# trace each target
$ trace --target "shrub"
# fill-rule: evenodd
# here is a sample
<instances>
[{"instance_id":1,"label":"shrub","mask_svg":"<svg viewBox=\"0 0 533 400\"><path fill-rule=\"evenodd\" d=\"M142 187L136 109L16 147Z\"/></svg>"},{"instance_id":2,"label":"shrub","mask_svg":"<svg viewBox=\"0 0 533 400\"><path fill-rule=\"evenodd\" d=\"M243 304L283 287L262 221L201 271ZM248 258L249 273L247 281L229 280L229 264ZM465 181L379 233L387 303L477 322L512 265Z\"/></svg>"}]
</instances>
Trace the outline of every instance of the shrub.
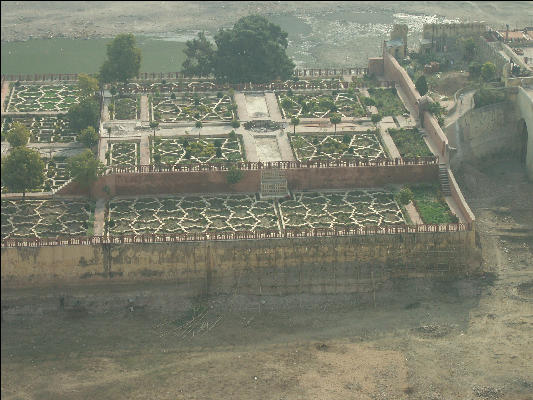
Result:
<instances>
[{"instance_id":1,"label":"shrub","mask_svg":"<svg viewBox=\"0 0 533 400\"><path fill-rule=\"evenodd\" d=\"M77 136L77 140L85 145L85 146L90 148L94 146L98 143L99 136L98 134L92 126L89 126L81 131Z\"/></svg>"},{"instance_id":2,"label":"shrub","mask_svg":"<svg viewBox=\"0 0 533 400\"><path fill-rule=\"evenodd\" d=\"M216 154L216 158L222 158L222 151L220 147L217 147L216 149L215 156Z\"/></svg>"},{"instance_id":3,"label":"shrub","mask_svg":"<svg viewBox=\"0 0 533 400\"><path fill-rule=\"evenodd\" d=\"M414 197L413 193L410 188L406 187L404 187L396 194L395 198L398 203L402 205L405 205L412 201Z\"/></svg>"},{"instance_id":4,"label":"shrub","mask_svg":"<svg viewBox=\"0 0 533 400\"><path fill-rule=\"evenodd\" d=\"M232 130L229 134L229 138L232 140L236 140L237 138L237 136L234 130Z\"/></svg>"},{"instance_id":5,"label":"shrub","mask_svg":"<svg viewBox=\"0 0 533 400\"><path fill-rule=\"evenodd\" d=\"M240 127L240 122L238 120L234 119L233 119L230 124L232 128L236 129Z\"/></svg>"},{"instance_id":6,"label":"shrub","mask_svg":"<svg viewBox=\"0 0 533 400\"><path fill-rule=\"evenodd\" d=\"M381 122L382 116L379 114L373 114L371 117L371 121L374 123L378 123L380 120Z\"/></svg>"},{"instance_id":7,"label":"shrub","mask_svg":"<svg viewBox=\"0 0 533 400\"><path fill-rule=\"evenodd\" d=\"M343 143L348 144L350 144L351 140L351 135L347 134L344 134L343 137Z\"/></svg>"},{"instance_id":8,"label":"shrub","mask_svg":"<svg viewBox=\"0 0 533 400\"><path fill-rule=\"evenodd\" d=\"M243 171L238 169L234 166L233 166L228 170L227 177L227 182L230 184L234 184L239 182L242 178L244 174L244 172Z\"/></svg>"},{"instance_id":9,"label":"shrub","mask_svg":"<svg viewBox=\"0 0 533 400\"><path fill-rule=\"evenodd\" d=\"M174 92L172 92L170 96L171 99L175 100L176 98L176 96Z\"/></svg>"},{"instance_id":10,"label":"shrub","mask_svg":"<svg viewBox=\"0 0 533 400\"><path fill-rule=\"evenodd\" d=\"M6 139L13 148L25 146L27 143L31 134L28 128L24 125L18 122L15 122L7 133L6 135Z\"/></svg>"},{"instance_id":11,"label":"shrub","mask_svg":"<svg viewBox=\"0 0 533 400\"><path fill-rule=\"evenodd\" d=\"M217 94L217 98L219 99L223 97L223 93L220 91L218 91Z\"/></svg>"}]
</instances>

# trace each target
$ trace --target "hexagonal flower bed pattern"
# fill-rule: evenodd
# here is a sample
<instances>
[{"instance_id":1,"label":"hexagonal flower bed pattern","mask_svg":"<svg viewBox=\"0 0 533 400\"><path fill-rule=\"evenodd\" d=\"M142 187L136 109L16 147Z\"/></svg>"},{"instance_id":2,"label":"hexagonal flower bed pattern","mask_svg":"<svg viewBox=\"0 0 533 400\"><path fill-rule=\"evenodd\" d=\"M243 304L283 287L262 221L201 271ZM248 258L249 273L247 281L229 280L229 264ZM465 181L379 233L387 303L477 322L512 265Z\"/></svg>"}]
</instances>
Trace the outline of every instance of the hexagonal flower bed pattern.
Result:
<instances>
[{"instance_id":1,"label":"hexagonal flower bed pattern","mask_svg":"<svg viewBox=\"0 0 533 400\"><path fill-rule=\"evenodd\" d=\"M394 199L394 194L390 192L365 190L357 190L353 191L325 192L300 192L294 193L294 199L280 202L280 212L282 219L282 227L287 229L294 228L350 228L380 225L391 225L404 224L405 220L398 205Z\"/></svg>"},{"instance_id":2,"label":"hexagonal flower bed pattern","mask_svg":"<svg viewBox=\"0 0 533 400\"><path fill-rule=\"evenodd\" d=\"M220 97L215 95L197 94L178 96L175 100L170 97L152 96L153 112L153 119L162 122L195 121L230 121L236 118L236 106L231 97L227 94Z\"/></svg>"},{"instance_id":3,"label":"hexagonal flower bed pattern","mask_svg":"<svg viewBox=\"0 0 533 400\"><path fill-rule=\"evenodd\" d=\"M45 165L45 169L44 173L45 177L43 185L39 189L29 190L29 192L49 192L58 189L70 180L70 176L66 168L67 162L67 158L65 157L53 156L51 160L47 158L42 158ZM9 193L8 189L2 183L1 188L1 193Z\"/></svg>"},{"instance_id":4,"label":"hexagonal flower bed pattern","mask_svg":"<svg viewBox=\"0 0 533 400\"><path fill-rule=\"evenodd\" d=\"M114 200L110 201L109 230L110 235L161 233L189 233L214 232L270 229L279 229L273 201L258 201L254 195L218 195L216 196L193 196L154 198L145 198Z\"/></svg>"},{"instance_id":5,"label":"hexagonal flower bed pattern","mask_svg":"<svg viewBox=\"0 0 533 400\"><path fill-rule=\"evenodd\" d=\"M139 142L114 142L108 143L108 148L109 156L107 159L107 165L134 166L140 164L140 147Z\"/></svg>"},{"instance_id":6,"label":"hexagonal flower bed pattern","mask_svg":"<svg viewBox=\"0 0 533 400\"><path fill-rule=\"evenodd\" d=\"M278 102L283 117L288 119L295 116L301 118L328 118L334 113L338 113L343 117L357 118L365 116L366 112L360 103L355 92L339 92L333 91L332 94L326 93L298 93L290 95L286 93L277 93Z\"/></svg>"},{"instance_id":7,"label":"hexagonal flower bed pattern","mask_svg":"<svg viewBox=\"0 0 533 400\"><path fill-rule=\"evenodd\" d=\"M76 133L69 130L69 122L65 119L63 115L51 116L8 116L2 118L2 141L14 122L19 122L23 124L31 131L30 142L49 143L66 143L76 141Z\"/></svg>"},{"instance_id":8,"label":"hexagonal flower bed pattern","mask_svg":"<svg viewBox=\"0 0 533 400\"><path fill-rule=\"evenodd\" d=\"M34 84L23 84L13 87L6 111L9 112L28 112L51 111L66 111L72 105L79 102L79 97L80 91L77 84L58 84L54 85Z\"/></svg>"},{"instance_id":9,"label":"hexagonal flower bed pattern","mask_svg":"<svg viewBox=\"0 0 533 400\"><path fill-rule=\"evenodd\" d=\"M365 132L347 133L340 135L289 135L291 146L296 159L302 162L315 160L364 159L373 160L387 158L388 156L381 142L379 134L375 131L369 130Z\"/></svg>"},{"instance_id":10,"label":"hexagonal flower bed pattern","mask_svg":"<svg viewBox=\"0 0 533 400\"><path fill-rule=\"evenodd\" d=\"M63 237L73 235L83 236L92 234L92 226L94 222L94 202L79 200L60 201L56 200L1 200L1 233L2 239L6 238L53 237Z\"/></svg>"},{"instance_id":11,"label":"hexagonal flower bed pattern","mask_svg":"<svg viewBox=\"0 0 533 400\"><path fill-rule=\"evenodd\" d=\"M231 136L216 138L217 137L193 138L189 137L159 138L151 139L151 162L154 163L154 154L161 154L161 163L172 165L196 163L212 163L230 161L235 162L244 161L243 151L243 147L237 135L229 135Z\"/></svg>"},{"instance_id":12,"label":"hexagonal flower bed pattern","mask_svg":"<svg viewBox=\"0 0 533 400\"><path fill-rule=\"evenodd\" d=\"M138 102L137 97L122 97L114 100L114 120L126 120L137 119L139 115L140 111L138 108Z\"/></svg>"}]
</instances>

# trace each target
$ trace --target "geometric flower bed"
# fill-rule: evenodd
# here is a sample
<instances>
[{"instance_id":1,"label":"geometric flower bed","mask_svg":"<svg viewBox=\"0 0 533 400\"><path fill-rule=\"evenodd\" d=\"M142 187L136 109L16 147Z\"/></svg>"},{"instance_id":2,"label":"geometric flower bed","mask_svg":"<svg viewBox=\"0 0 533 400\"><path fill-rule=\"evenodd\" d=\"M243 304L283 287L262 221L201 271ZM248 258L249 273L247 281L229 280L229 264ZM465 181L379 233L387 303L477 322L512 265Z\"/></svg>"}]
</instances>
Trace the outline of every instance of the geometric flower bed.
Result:
<instances>
[{"instance_id":1,"label":"geometric flower bed","mask_svg":"<svg viewBox=\"0 0 533 400\"><path fill-rule=\"evenodd\" d=\"M333 113L338 113L343 117L348 117L352 118L365 116L366 112L360 103L357 96L353 90L342 92L333 91L332 94L326 93L288 93L277 93L277 98L283 117L288 119L294 116L301 118L329 118Z\"/></svg>"},{"instance_id":2,"label":"geometric flower bed","mask_svg":"<svg viewBox=\"0 0 533 400\"><path fill-rule=\"evenodd\" d=\"M79 102L79 89L77 84L62 84L50 85L28 84L22 84L17 87L13 86L12 92L6 112L21 112L54 111L66 111L72 105Z\"/></svg>"},{"instance_id":3,"label":"geometric flower bed","mask_svg":"<svg viewBox=\"0 0 533 400\"><path fill-rule=\"evenodd\" d=\"M159 198L144 198L111 200L109 216L109 235L160 233L190 233L274 229L279 229L273 201L258 201L254 195L204 195L202 196L183 196Z\"/></svg>"},{"instance_id":4,"label":"geometric flower bed","mask_svg":"<svg viewBox=\"0 0 533 400\"><path fill-rule=\"evenodd\" d=\"M394 194L390 192L369 190L353 190L349 191L329 192L300 192L294 193L294 199L280 202L280 212L282 216L283 226L287 228L351 228L373 225L391 225L404 224L405 220L398 205L394 199Z\"/></svg>"},{"instance_id":5,"label":"geometric flower bed","mask_svg":"<svg viewBox=\"0 0 533 400\"><path fill-rule=\"evenodd\" d=\"M169 96L165 97L159 96L152 96L153 112L153 119L162 122L191 121L230 121L235 118L235 114L236 106L229 95L219 92L218 95L194 94L181 96L173 99Z\"/></svg>"},{"instance_id":6,"label":"geometric flower bed","mask_svg":"<svg viewBox=\"0 0 533 400\"><path fill-rule=\"evenodd\" d=\"M381 143L379 134L372 130L367 131L340 135L323 134L321 135L289 135L291 145L296 159L302 162L313 160L365 159L371 160L388 158Z\"/></svg>"},{"instance_id":7,"label":"geometric flower bed","mask_svg":"<svg viewBox=\"0 0 533 400\"><path fill-rule=\"evenodd\" d=\"M108 151L109 157L107 157L107 165L111 165L132 166L138 165L140 161L140 142L128 142L114 142L108 143Z\"/></svg>"},{"instance_id":8,"label":"geometric flower bed","mask_svg":"<svg viewBox=\"0 0 533 400\"><path fill-rule=\"evenodd\" d=\"M1 233L2 239L7 238L50 237L76 235L83 236L92 234L92 225L94 221L94 202L83 200L70 200L66 201L50 200L1 200Z\"/></svg>"},{"instance_id":9,"label":"geometric flower bed","mask_svg":"<svg viewBox=\"0 0 533 400\"><path fill-rule=\"evenodd\" d=\"M417 128L407 128L395 129L389 128L388 132L395 144L402 158L423 157L432 156L433 154L428 147L422 136L419 133Z\"/></svg>"},{"instance_id":10,"label":"geometric flower bed","mask_svg":"<svg viewBox=\"0 0 533 400\"><path fill-rule=\"evenodd\" d=\"M390 116L401 115L407 112L401 100L398 96L395 88L368 88L369 97L361 97L361 102L368 106L375 105L382 116Z\"/></svg>"},{"instance_id":11,"label":"geometric flower bed","mask_svg":"<svg viewBox=\"0 0 533 400\"><path fill-rule=\"evenodd\" d=\"M140 110L138 110L138 102L137 97L124 97L114 100L114 120L126 120L137 119Z\"/></svg>"},{"instance_id":12,"label":"geometric flower bed","mask_svg":"<svg viewBox=\"0 0 533 400\"><path fill-rule=\"evenodd\" d=\"M76 133L69 130L69 121L62 115L50 116L8 116L2 118L2 138L11 128L13 123L19 122L26 126L31 131L30 142L47 143L66 143L76 141Z\"/></svg>"},{"instance_id":13,"label":"geometric flower bed","mask_svg":"<svg viewBox=\"0 0 533 400\"><path fill-rule=\"evenodd\" d=\"M238 162L244 161L243 148L238 136L231 132L228 136L222 137L203 137L199 139L194 137L157 137L151 141L152 148L151 155L151 163L154 163L154 154L161 154L161 164L173 165L197 163L214 163L226 161Z\"/></svg>"},{"instance_id":14,"label":"geometric flower bed","mask_svg":"<svg viewBox=\"0 0 533 400\"><path fill-rule=\"evenodd\" d=\"M28 190L28 192L49 192L53 190L56 190L62 186L70 180L70 176L66 168L68 158L60 156L53 156L51 161L46 157L41 158L45 164L44 177L44 181L40 188ZM2 184L1 189L2 193L9 193L9 190Z\"/></svg>"}]
</instances>

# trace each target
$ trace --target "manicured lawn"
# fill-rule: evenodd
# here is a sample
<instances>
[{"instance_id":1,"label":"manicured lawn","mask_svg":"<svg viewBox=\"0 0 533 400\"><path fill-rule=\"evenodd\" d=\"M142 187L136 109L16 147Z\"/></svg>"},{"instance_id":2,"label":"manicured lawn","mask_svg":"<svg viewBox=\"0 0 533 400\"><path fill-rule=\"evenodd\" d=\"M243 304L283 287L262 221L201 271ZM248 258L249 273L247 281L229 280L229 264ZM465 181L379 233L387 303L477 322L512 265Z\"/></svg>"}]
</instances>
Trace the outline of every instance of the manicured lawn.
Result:
<instances>
[{"instance_id":1,"label":"manicured lawn","mask_svg":"<svg viewBox=\"0 0 533 400\"><path fill-rule=\"evenodd\" d=\"M458 218L451 211L442 195L438 184L421 184L409 186L412 192L413 192L415 204L424 223L430 224L449 223L458 222Z\"/></svg>"},{"instance_id":2,"label":"manicured lawn","mask_svg":"<svg viewBox=\"0 0 533 400\"><path fill-rule=\"evenodd\" d=\"M407 129L403 128L401 129L388 129L388 131L400 153L401 156L407 158L432 156L433 154L416 128Z\"/></svg>"}]
</instances>

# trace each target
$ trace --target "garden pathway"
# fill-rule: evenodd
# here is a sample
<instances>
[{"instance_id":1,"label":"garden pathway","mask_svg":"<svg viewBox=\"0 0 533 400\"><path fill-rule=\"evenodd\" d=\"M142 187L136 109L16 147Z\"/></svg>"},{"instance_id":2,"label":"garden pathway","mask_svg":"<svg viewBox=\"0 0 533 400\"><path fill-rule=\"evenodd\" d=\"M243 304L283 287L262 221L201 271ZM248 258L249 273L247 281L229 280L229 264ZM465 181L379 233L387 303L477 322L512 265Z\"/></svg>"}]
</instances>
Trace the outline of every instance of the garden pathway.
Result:
<instances>
[{"instance_id":1,"label":"garden pathway","mask_svg":"<svg viewBox=\"0 0 533 400\"><path fill-rule=\"evenodd\" d=\"M408 214L410 218L412 223L417 225L422 224L423 224L423 222L419 214L412 201L405 206L405 207Z\"/></svg>"},{"instance_id":2,"label":"garden pathway","mask_svg":"<svg viewBox=\"0 0 533 400\"><path fill-rule=\"evenodd\" d=\"M149 136L151 135L143 135L141 136L140 147L140 165L149 165L150 163L150 151Z\"/></svg>"},{"instance_id":3,"label":"garden pathway","mask_svg":"<svg viewBox=\"0 0 533 400\"><path fill-rule=\"evenodd\" d=\"M457 99L457 103L454 112L449 115L445 117L445 128L442 130L446 131L446 128L453 123L460 117L468 111L474 107L474 101L473 97L476 90L472 90L464 93Z\"/></svg>"},{"instance_id":4,"label":"garden pathway","mask_svg":"<svg viewBox=\"0 0 533 400\"><path fill-rule=\"evenodd\" d=\"M148 97L146 94L142 94L140 100L140 117L141 121L148 121L150 120L149 115L149 106Z\"/></svg>"},{"instance_id":5,"label":"garden pathway","mask_svg":"<svg viewBox=\"0 0 533 400\"><path fill-rule=\"evenodd\" d=\"M0 104L2 114L4 111L4 106L5 100L9 93L9 83L8 81L4 81L2 84L1 93L1 104Z\"/></svg>"},{"instance_id":6,"label":"garden pathway","mask_svg":"<svg viewBox=\"0 0 533 400\"><path fill-rule=\"evenodd\" d=\"M257 153L254 137L252 133L243 129L244 128L240 128L237 132L242 134L243 142L247 161L252 162L258 162L259 160Z\"/></svg>"},{"instance_id":7,"label":"garden pathway","mask_svg":"<svg viewBox=\"0 0 533 400\"><path fill-rule=\"evenodd\" d=\"M254 135L256 150L258 155L259 161L264 162L282 161L282 157L280 151L276 135Z\"/></svg>"},{"instance_id":8,"label":"garden pathway","mask_svg":"<svg viewBox=\"0 0 533 400\"><path fill-rule=\"evenodd\" d=\"M386 147L392 159L398 158L401 159L401 156L392 138L386 129L392 128L396 128L396 124L388 122L379 122L378 125L379 131Z\"/></svg>"},{"instance_id":9,"label":"garden pathway","mask_svg":"<svg viewBox=\"0 0 533 400\"><path fill-rule=\"evenodd\" d=\"M106 199L101 198L96 201L94 216L95 216L93 231L93 236L101 236L104 234L105 216L105 207Z\"/></svg>"},{"instance_id":10,"label":"garden pathway","mask_svg":"<svg viewBox=\"0 0 533 400\"><path fill-rule=\"evenodd\" d=\"M235 102L237 105L237 111L238 119L241 121L248 121L250 120L247 109L246 104L246 100L244 94L240 92L235 92L234 94L234 98Z\"/></svg>"},{"instance_id":11,"label":"garden pathway","mask_svg":"<svg viewBox=\"0 0 533 400\"><path fill-rule=\"evenodd\" d=\"M270 120L277 122L282 122L283 120L278 104L275 94L271 92L267 92L264 96L270 116Z\"/></svg>"},{"instance_id":12,"label":"garden pathway","mask_svg":"<svg viewBox=\"0 0 533 400\"><path fill-rule=\"evenodd\" d=\"M284 161L296 161L286 132L281 132L277 134L277 138L279 150L281 155L281 160Z\"/></svg>"}]
</instances>

